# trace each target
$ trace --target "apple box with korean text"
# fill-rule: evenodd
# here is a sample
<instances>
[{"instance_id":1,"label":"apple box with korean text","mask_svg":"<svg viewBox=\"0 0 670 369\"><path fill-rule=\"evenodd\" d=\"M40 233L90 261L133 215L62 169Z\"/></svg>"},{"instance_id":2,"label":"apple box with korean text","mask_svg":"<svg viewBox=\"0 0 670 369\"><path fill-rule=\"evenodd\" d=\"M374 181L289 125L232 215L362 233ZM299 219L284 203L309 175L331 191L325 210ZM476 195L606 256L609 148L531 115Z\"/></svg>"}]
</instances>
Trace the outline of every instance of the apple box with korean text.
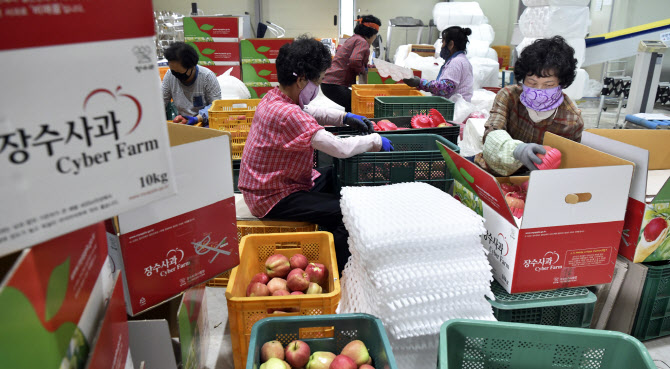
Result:
<instances>
[{"instance_id":1,"label":"apple box with korean text","mask_svg":"<svg viewBox=\"0 0 670 369\"><path fill-rule=\"evenodd\" d=\"M152 4L147 0L122 0L111 2L99 0L73 0L64 2L0 1L0 64L12 69L4 74L0 94L0 189L0 256L44 241L106 219L115 215L175 194L174 175L169 155L169 146L155 49ZM124 20L120 26L110 19Z\"/></svg>"},{"instance_id":2,"label":"apple box with korean text","mask_svg":"<svg viewBox=\"0 0 670 369\"><path fill-rule=\"evenodd\" d=\"M545 133L544 144L562 152L560 169L532 171L529 178L510 177L497 179L480 167L443 146L439 145L454 180L454 197L484 217L486 232L482 237L482 244L486 248L494 277L509 293L531 292L610 283L613 275L633 169L632 163L550 133ZM515 218L506 201L500 183L509 182L519 184L529 179L523 218Z\"/></svg>"},{"instance_id":3,"label":"apple box with korean text","mask_svg":"<svg viewBox=\"0 0 670 369\"><path fill-rule=\"evenodd\" d=\"M238 265L239 258L229 133L212 129L167 123L172 147L171 155L177 174L177 184L179 191L177 195L119 215L108 223L110 254L115 262L122 270L128 314L135 315L165 301Z\"/></svg>"}]
</instances>

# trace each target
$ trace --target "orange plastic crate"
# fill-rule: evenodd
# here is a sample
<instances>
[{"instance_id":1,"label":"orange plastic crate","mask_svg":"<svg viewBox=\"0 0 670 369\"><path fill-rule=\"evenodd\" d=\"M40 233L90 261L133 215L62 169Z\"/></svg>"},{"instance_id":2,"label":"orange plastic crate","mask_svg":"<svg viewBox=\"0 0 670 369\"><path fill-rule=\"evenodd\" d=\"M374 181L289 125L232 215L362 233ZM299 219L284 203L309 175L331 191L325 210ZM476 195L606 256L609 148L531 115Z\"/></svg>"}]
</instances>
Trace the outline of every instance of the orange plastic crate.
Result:
<instances>
[{"instance_id":1,"label":"orange plastic crate","mask_svg":"<svg viewBox=\"0 0 670 369\"><path fill-rule=\"evenodd\" d=\"M491 46L491 48L495 50L499 58L502 58L503 60L501 67L503 69L509 66L511 53L511 50L510 46L504 45L499 45L495 46Z\"/></svg>"},{"instance_id":2,"label":"orange plastic crate","mask_svg":"<svg viewBox=\"0 0 670 369\"><path fill-rule=\"evenodd\" d=\"M334 314L340 299L340 283L332 234L328 232L306 232L304 233L289 233L257 234L244 237L240 244L240 265L233 269L226 292L231 338L235 369L245 369L252 327L256 322L266 317ZM246 297L246 288L253 275L264 271L264 261L275 252L289 257L298 253L304 254L310 262L317 262L325 265L329 271L328 286L324 288L324 293L315 295L298 295L267 297ZM277 309L291 309L296 312L269 312ZM325 332L311 332L318 336Z\"/></svg>"},{"instance_id":3,"label":"orange plastic crate","mask_svg":"<svg viewBox=\"0 0 670 369\"><path fill-rule=\"evenodd\" d=\"M295 232L314 232L318 230L318 225L305 222L277 221L257 220L253 220L247 221L237 220L237 226L238 240L247 235L252 234L282 233ZM207 287L227 287L231 273L231 269L221 274L207 282Z\"/></svg>"},{"instance_id":4,"label":"orange plastic crate","mask_svg":"<svg viewBox=\"0 0 670 369\"><path fill-rule=\"evenodd\" d=\"M402 84L385 85L377 84L363 84L359 85L352 85L352 113L364 116L370 118L374 118L374 98L378 96L423 96L423 94L415 88Z\"/></svg>"},{"instance_id":5,"label":"orange plastic crate","mask_svg":"<svg viewBox=\"0 0 670 369\"><path fill-rule=\"evenodd\" d=\"M234 100L215 100L209 110L209 128L230 132L232 141L231 150L232 158L236 160L241 158L245 142L251 127L256 108L261 99L238 99Z\"/></svg>"}]
</instances>

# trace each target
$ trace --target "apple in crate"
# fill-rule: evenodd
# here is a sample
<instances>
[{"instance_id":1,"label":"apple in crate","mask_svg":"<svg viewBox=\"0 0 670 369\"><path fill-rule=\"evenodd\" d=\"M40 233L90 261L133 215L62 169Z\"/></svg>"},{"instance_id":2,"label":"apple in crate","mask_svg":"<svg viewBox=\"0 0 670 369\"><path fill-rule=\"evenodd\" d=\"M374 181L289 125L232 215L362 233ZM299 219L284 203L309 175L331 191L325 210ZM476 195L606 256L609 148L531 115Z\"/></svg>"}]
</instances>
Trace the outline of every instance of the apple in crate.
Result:
<instances>
[{"instance_id":1,"label":"apple in crate","mask_svg":"<svg viewBox=\"0 0 670 369\"><path fill-rule=\"evenodd\" d=\"M371 363L371 359L367 348L363 342L359 340L355 340L350 342L342 349L341 354L353 359L357 366Z\"/></svg>"},{"instance_id":2,"label":"apple in crate","mask_svg":"<svg viewBox=\"0 0 670 369\"><path fill-rule=\"evenodd\" d=\"M261 283L266 284L268 283L270 279L269 276L265 273L259 273L253 276L250 283L258 282Z\"/></svg>"},{"instance_id":3,"label":"apple in crate","mask_svg":"<svg viewBox=\"0 0 670 369\"><path fill-rule=\"evenodd\" d=\"M318 351L313 353L310 357L309 361L306 366L306 369L329 369L330 365L336 356L336 355L330 352Z\"/></svg>"},{"instance_id":4,"label":"apple in crate","mask_svg":"<svg viewBox=\"0 0 670 369\"><path fill-rule=\"evenodd\" d=\"M284 290L288 291L287 285L287 281L285 279L276 277L276 278L271 279L267 284L268 289L270 293L270 294L274 294L276 291L280 290Z\"/></svg>"},{"instance_id":5,"label":"apple in crate","mask_svg":"<svg viewBox=\"0 0 670 369\"><path fill-rule=\"evenodd\" d=\"M343 355L339 355L335 357L335 358L332 362L329 368L330 369L357 369L358 367L354 361L350 358L347 356Z\"/></svg>"},{"instance_id":6,"label":"apple in crate","mask_svg":"<svg viewBox=\"0 0 670 369\"><path fill-rule=\"evenodd\" d=\"M308 264L308 260L304 255L300 254L295 254L289 259L290 263L291 269L295 269L297 268L305 270Z\"/></svg>"},{"instance_id":7,"label":"apple in crate","mask_svg":"<svg viewBox=\"0 0 670 369\"><path fill-rule=\"evenodd\" d=\"M292 291L304 291L308 288L310 283L308 274L304 270L300 269L293 269L289 274L287 278L287 284L288 288Z\"/></svg>"},{"instance_id":8,"label":"apple in crate","mask_svg":"<svg viewBox=\"0 0 670 369\"><path fill-rule=\"evenodd\" d=\"M266 285L258 282L254 282L249 285L247 289L247 297L251 297L268 296L270 295L269 291Z\"/></svg>"},{"instance_id":9,"label":"apple in crate","mask_svg":"<svg viewBox=\"0 0 670 369\"><path fill-rule=\"evenodd\" d=\"M269 341L263 344L261 348L261 361L266 362L272 358L277 358L283 361L285 357L283 345L278 340L272 340L274 341Z\"/></svg>"},{"instance_id":10,"label":"apple in crate","mask_svg":"<svg viewBox=\"0 0 670 369\"><path fill-rule=\"evenodd\" d=\"M366 364L359 366L358 369L376 369L373 366Z\"/></svg>"},{"instance_id":11,"label":"apple in crate","mask_svg":"<svg viewBox=\"0 0 670 369\"><path fill-rule=\"evenodd\" d=\"M277 358L272 358L267 361L261 365L259 369L291 369L290 365L284 361Z\"/></svg>"},{"instance_id":12,"label":"apple in crate","mask_svg":"<svg viewBox=\"0 0 670 369\"><path fill-rule=\"evenodd\" d=\"M289 294L291 295L303 295L305 294L301 291L294 291Z\"/></svg>"},{"instance_id":13,"label":"apple in crate","mask_svg":"<svg viewBox=\"0 0 670 369\"><path fill-rule=\"evenodd\" d=\"M272 296L286 296L290 295L289 291L285 290L278 290L274 292L273 291Z\"/></svg>"},{"instance_id":14,"label":"apple in crate","mask_svg":"<svg viewBox=\"0 0 670 369\"><path fill-rule=\"evenodd\" d=\"M291 268L289 260L286 256L279 254L274 254L266 259L265 266L267 275L271 278L279 277L282 278L287 276Z\"/></svg>"},{"instance_id":15,"label":"apple in crate","mask_svg":"<svg viewBox=\"0 0 670 369\"><path fill-rule=\"evenodd\" d=\"M285 352L285 356L286 360L292 367L297 368L302 368L308 363L311 353L310 348L305 342L298 340L294 340L286 346Z\"/></svg>"},{"instance_id":16,"label":"apple in crate","mask_svg":"<svg viewBox=\"0 0 670 369\"><path fill-rule=\"evenodd\" d=\"M307 288L306 294L321 294L322 292L322 288L319 284L311 282L309 284L308 290Z\"/></svg>"},{"instance_id":17,"label":"apple in crate","mask_svg":"<svg viewBox=\"0 0 670 369\"><path fill-rule=\"evenodd\" d=\"M310 263L305 271L309 277L309 281L319 284L323 284L325 281L328 274L327 268L323 264L317 263Z\"/></svg>"}]
</instances>

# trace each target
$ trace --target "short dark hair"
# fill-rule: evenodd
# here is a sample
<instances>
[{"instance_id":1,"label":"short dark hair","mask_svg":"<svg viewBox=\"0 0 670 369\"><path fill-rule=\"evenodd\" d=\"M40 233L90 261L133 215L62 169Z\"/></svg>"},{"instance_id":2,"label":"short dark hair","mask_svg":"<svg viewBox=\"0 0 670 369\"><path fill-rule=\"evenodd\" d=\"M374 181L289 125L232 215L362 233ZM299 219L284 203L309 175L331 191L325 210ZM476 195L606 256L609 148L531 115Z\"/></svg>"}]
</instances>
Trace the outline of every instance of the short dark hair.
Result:
<instances>
[{"instance_id":1,"label":"short dark hair","mask_svg":"<svg viewBox=\"0 0 670 369\"><path fill-rule=\"evenodd\" d=\"M457 26L449 27L442 31L442 39L446 42L447 46L450 41L454 42L455 51L466 51L467 44L469 41L468 36L472 34L472 30L469 28L464 28Z\"/></svg>"},{"instance_id":2,"label":"short dark hair","mask_svg":"<svg viewBox=\"0 0 670 369\"><path fill-rule=\"evenodd\" d=\"M281 85L286 86L291 85L297 81L298 77L303 76L308 80L315 81L319 78L321 73L330 67L332 58L329 49L322 43L306 35L301 35L291 43L283 45L280 49L276 61L278 81Z\"/></svg>"},{"instance_id":3,"label":"short dark hair","mask_svg":"<svg viewBox=\"0 0 670 369\"><path fill-rule=\"evenodd\" d=\"M557 77L562 88L567 88L572 84L575 78L576 74L577 61L574 56L575 52L573 48L560 36L553 36L555 37L544 39L538 39L522 50L514 66L514 71L515 77L520 84L527 76L548 77L553 75Z\"/></svg>"},{"instance_id":4,"label":"short dark hair","mask_svg":"<svg viewBox=\"0 0 670 369\"><path fill-rule=\"evenodd\" d=\"M381 23L380 19L372 15L364 15L359 17L360 21L354 28L354 34L360 35L366 38L368 38L378 33L378 30L374 29L374 28L363 25L362 23L374 23L381 27Z\"/></svg>"},{"instance_id":5,"label":"short dark hair","mask_svg":"<svg viewBox=\"0 0 670 369\"><path fill-rule=\"evenodd\" d=\"M183 42L173 42L169 47L164 53L165 58L169 61L178 61L184 68L189 69L197 65L199 58L198 54L195 49L191 46Z\"/></svg>"}]
</instances>

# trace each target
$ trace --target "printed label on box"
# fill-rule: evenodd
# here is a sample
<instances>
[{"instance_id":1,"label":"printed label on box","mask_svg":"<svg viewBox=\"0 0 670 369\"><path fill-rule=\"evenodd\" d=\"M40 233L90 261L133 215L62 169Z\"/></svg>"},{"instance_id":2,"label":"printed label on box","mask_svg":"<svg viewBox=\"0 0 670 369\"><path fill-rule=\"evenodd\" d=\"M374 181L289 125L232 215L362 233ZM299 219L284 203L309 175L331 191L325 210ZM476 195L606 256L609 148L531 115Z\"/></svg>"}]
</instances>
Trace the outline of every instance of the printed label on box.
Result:
<instances>
[{"instance_id":1,"label":"printed label on box","mask_svg":"<svg viewBox=\"0 0 670 369\"><path fill-rule=\"evenodd\" d=\"M240 57L239 42L188 42L196 51L199 57L198 64L203 65L217 65L216 62L234 62L239 63Z\"/></svg>"},{"instance_id":2,"label":"printed label on box","mask_svg":"<svg viewBox=\"0 0 670 369\"><path fill-rule=\"evenodd\" d=\"M270 39L263 38L259 39L245 39L240 41L241 58L243 63L249 62L252 63L274 63L278 55L280 48L285 44L293 42L293 39L289 38L275 39Z\"/></svg>"},{"instance_id":3,"label":"printed label on box","mask_svg":"<svg viewBox=\"0 0 670 369\"><path fill-rule=\"evenodd\" d=\"M186 41L203 42L224 41L225 38L229 42L242 37L241 18L233 17L184 17L183 21L184 37Z\"/></svg>"}]
</instances>

